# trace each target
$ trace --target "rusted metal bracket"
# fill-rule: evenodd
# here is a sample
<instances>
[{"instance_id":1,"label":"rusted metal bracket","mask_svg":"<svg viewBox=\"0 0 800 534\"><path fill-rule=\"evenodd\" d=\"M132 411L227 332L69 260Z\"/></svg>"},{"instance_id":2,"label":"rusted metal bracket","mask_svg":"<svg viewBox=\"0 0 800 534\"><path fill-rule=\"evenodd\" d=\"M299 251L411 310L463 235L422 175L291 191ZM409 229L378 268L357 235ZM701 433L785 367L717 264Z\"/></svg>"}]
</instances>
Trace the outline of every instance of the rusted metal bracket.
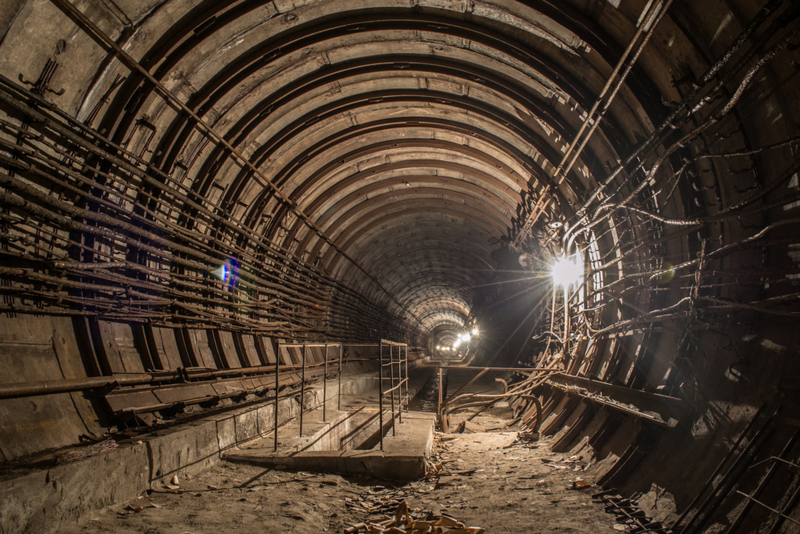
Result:
<instances>
[{"instance_id":1,"label":"rusted metal bracket","mask_svg":"<svg viewBox=\"0 0 800 534\"><path fill-rule=\"evenodd\" d=\"M681 399L642 391L581 377L574 376L558 373L550 376L546 383L569 393L576 394L598 404L604 405L622 412L642 418L663 426L674 427L687 411L687 407Z\"/></svg>"},{"instance_id":2,"label":"rusted metal bracket","mask_svg":"<svg viewBox=\"0 0 800 534\"><path fill-rule=\"evenodd\" d=\"M21 83L31 86L33 92L40 95L44 95L45 92L49 92L57 96L62 96L66 90L62 88L57 91L54 90L49 87L49 83L55 71L59 64L54 59L49 58L36 81L32 82L25 79L22 73L18 73L18 78Z\"/></svg>"}]
</instances>

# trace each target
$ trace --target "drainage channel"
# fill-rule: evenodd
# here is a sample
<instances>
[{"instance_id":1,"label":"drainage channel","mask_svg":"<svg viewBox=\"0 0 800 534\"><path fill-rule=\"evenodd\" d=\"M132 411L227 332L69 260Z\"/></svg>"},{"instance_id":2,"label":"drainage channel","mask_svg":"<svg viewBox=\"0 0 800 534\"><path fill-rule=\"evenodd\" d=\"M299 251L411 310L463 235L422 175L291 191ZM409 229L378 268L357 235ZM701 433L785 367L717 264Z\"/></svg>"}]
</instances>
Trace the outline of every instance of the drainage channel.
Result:
<instances>
[{"instance_id":1,"label":"drainage channel","mask_svg":"<svg viewBox=\"0 0 800 534\"><path fill-rule=\"evenodd\" d=\"M409 410L419 412L436 413L437 408L439 385L439 376L438 369L434 369L426 381L415 396L409 401ZM443 372L443 394L446 395L447 389L447 371Z\"/></svg>"}]
</instances>

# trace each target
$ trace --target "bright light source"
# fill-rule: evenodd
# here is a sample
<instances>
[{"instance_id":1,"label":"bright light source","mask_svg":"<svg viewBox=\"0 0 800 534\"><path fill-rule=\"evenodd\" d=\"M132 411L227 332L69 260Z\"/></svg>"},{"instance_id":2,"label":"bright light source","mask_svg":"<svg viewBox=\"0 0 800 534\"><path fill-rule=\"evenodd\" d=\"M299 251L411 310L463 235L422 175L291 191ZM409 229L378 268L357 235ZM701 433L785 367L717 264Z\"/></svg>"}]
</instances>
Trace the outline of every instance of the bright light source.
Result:
<instances>
[{"instance_id":1,"label":"bright light source","mask_svg":"<svg viewBox=\"0 0 800 534\"><path fill-rule=\"evenodd\" d=\"M462 341L459 335L459 339L453 344L453 349L456 349L461 345Z\"/></svg>"},{"instance_id":2,"label":"bright light source","mask_svg":"<svg viewBox=\"0 0 800 534\"><path fill-rule=\"evenodd\" d=\"M474 327L471 332L472 336L478 336L479 332L479 329L476 327Z\"/></svg>"},{"instance_id":3,"label":"bright light source","mask_svg":"<svg viewBox=\"0 0 800 534\"><path fill-rule=\"evenodd\" d=\"M462 341L465 342L469 342L471 339L471 335L468 333L464 333L461 337Z\"/></svg>"},{"instance_id":4,"label":"bright light source","mask_svg":"<svg viewBox=\"0 0 800 534\"><path fill-rule=\"evenodd\" d=\"M571 285L579 285L583 277L583 268L581 256L576 254L572 256L556 258L551 267L551 272L553 280L556 286L567 287Z\"/></svg>"}]
</instances>

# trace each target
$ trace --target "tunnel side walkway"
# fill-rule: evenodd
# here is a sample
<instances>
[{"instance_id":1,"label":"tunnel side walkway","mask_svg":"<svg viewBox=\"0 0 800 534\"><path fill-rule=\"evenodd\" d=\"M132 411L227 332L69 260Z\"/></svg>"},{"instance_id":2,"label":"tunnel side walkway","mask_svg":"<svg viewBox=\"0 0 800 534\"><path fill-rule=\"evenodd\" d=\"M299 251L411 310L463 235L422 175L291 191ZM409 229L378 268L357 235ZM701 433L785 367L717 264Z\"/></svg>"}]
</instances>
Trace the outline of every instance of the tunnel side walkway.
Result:
<instances>
[{"instance_id":1,"label":"tunnel side walkway","mask_svg":"<svg viewBox=\"0 0 800 534\"><path fill-rule=\"evenodd\" d=\"M605 513L603 504L591 496L598 488L575 485L576 480L585 477L584 464L567 453L555 453L550 450L550 437L531 444L519 439L516 431L456 434L435 434L431 462L437 469L425 478L409 482L394 484L368 477L271 469L256 465L222 462L191 478L182 478L178 489L158 488L131 504L143 508L138 512L123 504L85 516L77 523L63 525L59 532L66 534L95 534L106 533L214 534L225 532L248 534L345 532L348 528L389 515L404 501L416 516L450 516L468 526L482 527L490 534L541 534L557 532L612 534L619 532L613 516ZM496 415L476 419L483 427L497 423Z\"/></svg>"},{"instance_id":2,"label":"tunnel side walkway","mask_svg":"<svg viewBox=\"0 0 800 534\"><path fill-rule=\"evenodd\" d=\"M294 451L280 450L274 452L272 440L268 438L249 443L244 447L230 450L221 455L224 460L257 465L270 468L335 473L346 475L360 474L395 480L411 480L424 477L426 468L426 461L431 452L435 422L434 413L408 412L402 415L402 423L396 421L396 435L392 435L391 421L384 422L383 451L376 445L368 449L360 447L360 443L350 441L358 448L343 447L339 444L343 438L351 438L354 433L358 433L371 445L376 442L375 434L378 428L377 411L364 409L353 413L342 413L332 422L322 425L313 434L293 439L279 434L279 441L287 445L295 441L301 442ZM280 431L297 432L296 424L284 426ZM329 447L314 446L321 443L330 443ZM346 422L360 415L351 425Z\"/></svg>"},{"instance_id":3,"label":"tunnel side walkway","mask_svg":"<svg viewBox=\"0 0 800 534\"><path fill-rule=\"evenodd\" d=\"M391 412L392 402L388 395L384 400L383 425L381 429L378 401L378 378L371 373L349 378L350 385L341 400L341 410L329 410L324 415L320 407L304 414L302 432L298 418L279 428L276 451L273 434L236 446L220 456L224 460L272 468L334 473L346 475L362 474L390 480L411 480L423 477L426 473L426 463L431 453L435 423L435 414L418 411L400 411L399 395L394 399L395 418L393 426ZM408 395L413 399L425 384L431 368L416 368L410 373Z\"/></svg>"}]
</instances>

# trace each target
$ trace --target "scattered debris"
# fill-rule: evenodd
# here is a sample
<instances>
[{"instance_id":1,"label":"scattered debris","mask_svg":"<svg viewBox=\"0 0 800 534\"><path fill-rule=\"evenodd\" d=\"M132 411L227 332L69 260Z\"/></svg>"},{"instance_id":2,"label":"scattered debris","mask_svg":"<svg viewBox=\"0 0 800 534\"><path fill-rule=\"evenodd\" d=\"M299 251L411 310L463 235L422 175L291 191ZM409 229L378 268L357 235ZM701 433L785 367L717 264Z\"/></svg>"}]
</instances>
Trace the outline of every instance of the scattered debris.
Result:
<instances>
[{"instance_id":1,"label":"scattered debris","mask_svg":"<svg viewBox=\"0 0 800 534\"><path fill-rule=\"evenodd\" d=\"M581 490L593 487L595 486L580 478L576 479L566 488L572 490Z\"/></svg>"},{"instance_id":2,"label":"scattered debris","mask_svg":"<svg viewBox=\"0 0 800 534\"><path fill-rule=\"evenodd\" d=\"M345 534L355 534L361 532L371 534L376 533L399 534L483 534L485 529L478 527L468 527L462 522L446 514L434 515L432 511L410 510L405 501L401 501L397 506L392 516L385 516L375 521L369 520L355 524L344 530Z\"/></svg>"},{"instance_id":3,"label":"scattered debris","mask_svg":"<svg viewBox=\"0 0 800 534\"><path fill-rule=\"evenodd\" d=\"M453 432L457 434L460 433L482 433L486 431L486 428L482 425L473 422L468 420L465 420L460 423Z\"/></svg>"},{"instance_id":4,"label":"scattered debris","mask_svg":"<svg viewBox=\"0 0 800 534\"><path fill-rule=\"evenodd\" d=\"M531 449L538 448L538 443L541 437L539 432L519 432L513 442L503 448L507 449L515 447L519 447Z\"/></svg>"},{"instance_id":5,"label":"scattered debris","mask_svg":"<svg viewBox=\"0 0 800 534\"><path fill-rule=\"evenodd\" d=\"M123 512L123 514L131 512L137 513L141 512L146 508L158 508L159 506L155 504L149 499L143 496L140 496L127 504Z\"/></svg>"},{"instance_id":6,"label":"scattered debris","mask_svg":"<svg viewBox=\"0 0 800 534\"><path fill-rule=\"evenodd\" d=\"M607 490L594 495L592 499L603 502L606 505L605 512L615 514L618 525L613 526L615 530L635 532L644 532L665 534L669 534L669 531L663 527L662 523L654 520L645 514L638 506L638 501L623 498L612 490Z\"/></svg>"}]
</instances>

